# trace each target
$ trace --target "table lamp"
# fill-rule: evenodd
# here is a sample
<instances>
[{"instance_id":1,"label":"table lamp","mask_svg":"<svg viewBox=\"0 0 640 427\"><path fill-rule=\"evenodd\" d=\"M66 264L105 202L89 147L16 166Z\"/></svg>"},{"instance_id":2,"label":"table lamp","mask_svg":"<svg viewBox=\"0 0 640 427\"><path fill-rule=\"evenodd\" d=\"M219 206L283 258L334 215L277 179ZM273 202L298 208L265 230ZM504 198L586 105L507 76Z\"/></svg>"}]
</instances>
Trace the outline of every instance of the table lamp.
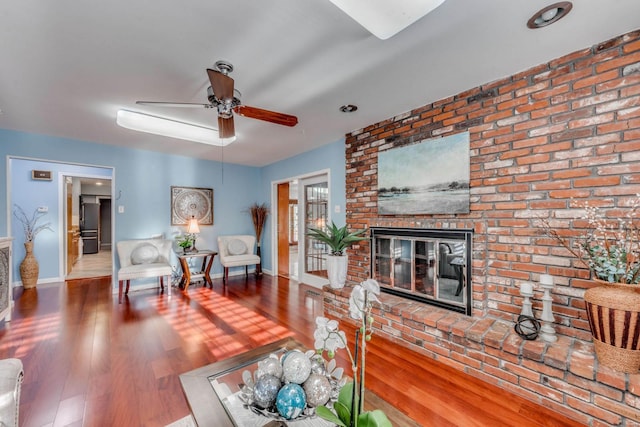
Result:
<instances>
[{"instance_id":1,"label":"table lamp","mask_svg":"<svg viewBox=\"0 0 640 427\"><path fill-rule=\"evenodd\" d=\"M199 227L199 225L197 219L192 214L192 216L189 220L187 229L187 233L190 234L193 242L192 245L192 249L193 251L197 251L197 249L195 245L196 238L196 234L200 232Z\"/></svg>"}]
</instances>

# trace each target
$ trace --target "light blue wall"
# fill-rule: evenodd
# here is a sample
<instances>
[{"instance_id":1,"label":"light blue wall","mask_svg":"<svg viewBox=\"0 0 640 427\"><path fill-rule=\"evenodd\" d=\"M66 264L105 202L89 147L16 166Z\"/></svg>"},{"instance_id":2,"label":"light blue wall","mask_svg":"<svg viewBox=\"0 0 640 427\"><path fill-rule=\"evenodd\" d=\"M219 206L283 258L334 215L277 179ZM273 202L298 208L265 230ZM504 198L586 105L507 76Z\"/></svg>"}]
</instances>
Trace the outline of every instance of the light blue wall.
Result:
<instances>
[{"instance_id":1,"label":"light blue wall","mask_svg":"<svg viewBox=\"0 0 640 427\"><path fill-rule=\"evenodd\" d=\"M345 210L346 201L345 178L346 174L345 163L345 149L344 138L333 143L269 165L261 169L261 203L271 204L273 184L309 174L316 171L329 170L330 180L330 210L331 220L340 225L346 223ZM272 226L273 212L268 218L262 244L263 266L267 269L275 272L273 265L273 237L271 232ZM336 205L340 207L340 213L335 212Z\"/></svg>"},{"instance_id":2,"label":"light blue wall","mask_svg":"<svg viewBox=\"0 0 640 427\"><path fill-rule=\"evenodd\" d=\"M202 226L197 247L217 249L216 237L222 234L254 234L248 208L254 202L271 204L272 183L329 169L332 219L340 224L345 222L345 157L344 139L318 149L260 168L235 165L133 149L0 129L0 155L6 159L7 172L0 175L0 236L14 236L14 277L19 280L18 266L24 254L22 228L13 218L10 232L8 226L12 210L10 204L18 203L29 213L38 206L47 206L49 211L44 220L51 222L54 232L43 231L36 239L36 256L41 264L40 281L58 281L65 273L58 268L59 243L64 236L60 226L62 212L58 202L62 197L57 175L87 173L92 176L113 173L113 207L124 206L124 214L114 213L115 242L125 239L142 238L161 233L170 238L183 231L183 227L171 227L170 222L170 186L180 186L214 188L214 226ZM272 216L270 214L263 238L263 266L265 270L274 271L272 264ZM31 169L53 170L54 181L31 181ZM222 269L216 259L213 273L220 273ZM340 213L333 212L335 205L341 206Z\"/></svg>"},{"instance_id":3,"label":"light blue wall","mask_svg":"<svg viewBox=\"0 0 640 427\"><path fill-rule=\"evenodd\" d=\"M226 164L198 159L40 135L4 130L0 130L0 155L5 158L16 157L48 160L37 169L67 171L75 170L75 166L66 166L49 162L61 162L114 168L114 208L124 206L125 210L123 214L116 213L114 219L115 241L126 239L149 237L154 234L163 233L170 239L184 227L170 226L170 189L171 185L180 186L214 188L214 226L201 226L198 242L200 248L217 248L216 237L220 234L253 233L253 227L247 209L254 202L262 199L259 168ZM14 268L15 272L24 253L21 227L16 230L13 221L10 235L8 231L8 217L12 214L7 202L11 204L15 199L24 205L25 210L46 203L49 209L47 220L58 223L59 201L61 197L53 182L48 186L42 182L31 182L29 164L24 164L15 170L7 168L7 173L0 175L0 236L11 235L14 239ZM41 263L40 280L62 278L63 273L43 259L49 257L58 259L58 251L48 240L63 239L62 230L55 224L55 233L44 231L36 239L36 255ZM217 261L214 265L214 272L221 272L221 267ZM36 190L27 192L21 190L32 187ZM12 159L11 163L20 164Z\"/></svg>"},{"instance_id":4,"label":"light blue wall","mask_svg":"<svg viewBox=\"0 0 640 427\"><path fill-rule=\"evenodd\" d=\"M59 206L60 194L62 187L62 174L91 176L111 178L113 170L109 168L102 168L38 161L28 159L12 158L9 162L9 168L11 187L11 202L10 211L15 213L15 205L19 206L30 219L38 208L45 208L49 211L41 217L38 224L49 224L52 231L44 230L37 235L34 241L34 254L39 261L40 273L39 278L57 278L59 270L60 248L62 240L60 236L64 237L62 206ZM24 245L24 231L22 223L13 215L11 221L11 234L15 239L13 243L13 250L14 268L13 277L20 278L18 266L25 254ZM52 181L32 180L32 173L33 169L51 171Z\"/></svg>"}]
</instances>

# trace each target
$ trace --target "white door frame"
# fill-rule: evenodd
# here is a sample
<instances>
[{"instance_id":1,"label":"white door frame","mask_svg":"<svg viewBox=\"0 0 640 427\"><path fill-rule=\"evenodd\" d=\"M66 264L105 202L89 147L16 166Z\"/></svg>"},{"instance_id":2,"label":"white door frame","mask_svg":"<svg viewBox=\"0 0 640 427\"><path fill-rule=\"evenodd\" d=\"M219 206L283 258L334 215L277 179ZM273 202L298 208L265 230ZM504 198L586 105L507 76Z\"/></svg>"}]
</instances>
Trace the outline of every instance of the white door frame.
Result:
<instances>
[{"instance_id":1,"label":"white door frame","mask_svg":"<svg viewBox=\"0 0 640 427\"><path fill-rule=\"evenodd\" d=\"M329 189L328 200L328 206L332 206L331 183L331 176L330 169L324 169L278 180L271 183L271 200L272 212L277 212L277 185L287 182L298 180L298 194L299 200L298 214L300 218L305 214L304 209L303 181L313 178L326 176L326 181ZM304 261L303 263L305 238L304 221L298 220L298 278L299 282L320 288L328 283L328 279L307 274L304 274ZM276 221L272 221L271 231L272 253L272 264L277 275L278 256L279 258L277 239L277 218ZM331 221L331 209L328 209L328 221ZM289 256L288 253L281 256Z\"/></svg>"}]
</instances>

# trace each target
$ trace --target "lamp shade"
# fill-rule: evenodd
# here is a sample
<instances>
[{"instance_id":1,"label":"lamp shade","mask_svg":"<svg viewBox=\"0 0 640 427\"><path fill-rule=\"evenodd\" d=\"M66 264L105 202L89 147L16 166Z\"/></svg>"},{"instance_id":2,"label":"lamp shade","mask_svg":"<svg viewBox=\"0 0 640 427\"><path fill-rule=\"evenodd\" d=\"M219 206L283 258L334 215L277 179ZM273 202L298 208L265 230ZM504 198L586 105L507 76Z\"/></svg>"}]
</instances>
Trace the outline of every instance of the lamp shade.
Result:
<instances>
[{"instance_id":1,"label":"lamp shade","mask_svg":"<svg viewBox=\"0 0 640 427\"><path fill-rule=\"evenodd\" d=\"M197 219L193 215L189 220L187 229L187 233L191 234L200 233L199 226Z\"/></svg>"}]
</instances>

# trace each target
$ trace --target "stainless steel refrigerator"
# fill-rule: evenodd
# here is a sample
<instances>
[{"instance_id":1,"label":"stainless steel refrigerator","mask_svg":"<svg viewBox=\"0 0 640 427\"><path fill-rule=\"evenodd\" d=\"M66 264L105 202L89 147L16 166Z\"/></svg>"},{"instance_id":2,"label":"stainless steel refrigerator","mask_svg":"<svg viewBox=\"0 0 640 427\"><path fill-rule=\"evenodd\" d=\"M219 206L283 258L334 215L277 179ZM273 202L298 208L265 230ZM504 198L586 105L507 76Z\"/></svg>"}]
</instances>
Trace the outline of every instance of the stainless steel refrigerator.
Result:
<instances>
[{"instance_id":1,"label":"stainless steel refrigerator","mask_svg":"<svg viewBox=\"0 0 640 427\"><path fill-rule=\"evenodd\" d=\"M98 238L99 234L98 232L99 228L99 203L82 203L81 208L80 231L83 244L83 254L93 254L98 252L99 244Z\"/></svg>"}]
</instances>

